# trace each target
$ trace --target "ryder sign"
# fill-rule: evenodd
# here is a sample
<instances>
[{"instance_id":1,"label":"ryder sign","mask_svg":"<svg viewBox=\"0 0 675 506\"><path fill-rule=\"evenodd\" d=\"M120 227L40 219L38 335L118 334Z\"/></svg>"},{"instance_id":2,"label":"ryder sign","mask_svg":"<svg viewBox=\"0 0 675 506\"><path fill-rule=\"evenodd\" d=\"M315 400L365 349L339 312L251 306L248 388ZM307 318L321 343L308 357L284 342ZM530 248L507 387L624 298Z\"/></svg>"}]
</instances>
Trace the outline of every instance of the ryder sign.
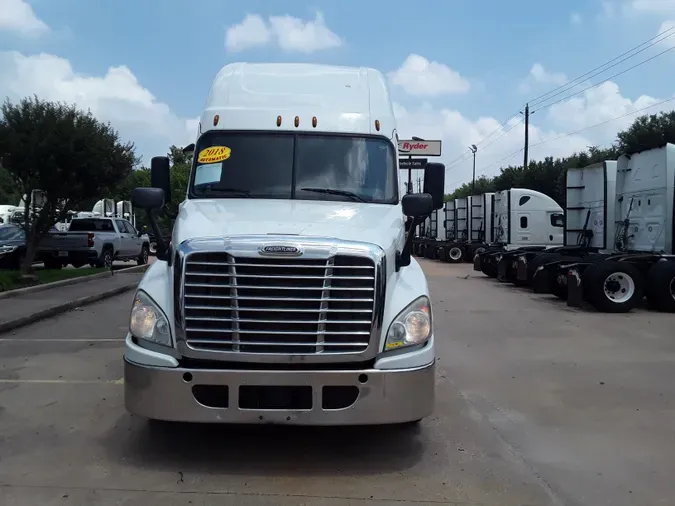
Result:
<instances>
[{"instance_id":1,"label":"ryder sign","mask_svg":"<svg viewBox=\"0 0 675 506\"><path fill-rule=\"evenodd\" d=\"M422 141L410 140L398 140L398 150L400 155L417 156L441 156L441 140L426 140Z\"/></svg>"}]
</instances>

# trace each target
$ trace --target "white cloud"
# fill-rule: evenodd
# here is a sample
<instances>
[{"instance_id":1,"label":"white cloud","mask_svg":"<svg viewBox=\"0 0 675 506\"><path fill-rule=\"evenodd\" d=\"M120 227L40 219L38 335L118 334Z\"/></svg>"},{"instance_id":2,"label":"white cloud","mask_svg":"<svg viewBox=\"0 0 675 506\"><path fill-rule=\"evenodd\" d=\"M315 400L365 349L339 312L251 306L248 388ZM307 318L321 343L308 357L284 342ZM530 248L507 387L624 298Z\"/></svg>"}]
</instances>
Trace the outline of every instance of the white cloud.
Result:
<instances>
[{"instance_id":1,"label":"white cloud","mask_svg":"<svg viewBox=\"0 0 675 506\"><path fill-rule=\"evenodd\" d=\"M235 52L245 50L249 48L268 44L271 39L271 34L265 22L261 16L257 15L248 14L241 23L232 26L227 29L226 34L225 46L228 51Z\"/></svg>"},{"instance_id":2,"label":"white cloud","mask_svg":"<svg viewBox=\"0 0 675 506\"><path fill-rule=\"evenodd\" d=\"M145 163L149 162L150 157L166 153L171 144L183 145L195 140L197 133L195 119L179 117L171 111L168 105L157 100L152 93L141 85L127 66L111 67L103 76L89 76L76 73L67 59L45 53L27 56L17 52L0 52L0 96L6 96L15 101L23 97L35 94L42 99L72 103L83 109L90 109L98 119L111 122L124 140L135 142Z\"/></svg>"},{"instance_id":3,"label":"white cloud","mask_svg":"<svg viewBox=\"0 0 675 506\"><path fill-rule=\"evenodd\" d=\"M544 66L539 63L535 63L532 67L527 77L520 85L519 90L524 93L529 93L532 89L532 85L536 83L537 84L560 86L568 82L567 76L563 73L550 72L545 69Z\"/></svg>"},{"instance_id":4,"label":"white cloud","mask_svg":"<svg viewBox=\"0 0 675 506\"><path fill-rule=\"evenodd\" d=\"M581 15L577 12L572 12L570 16L570 22L574 25L581 25L582 23L582 19Z\"/></svg>"},{"instance_id":5,"label":"white cloud","mask_svg":"<svg viewBox=\"0 0 675 506\"><path fill-rule=\"evenodd\" d=\"M468 118L456 110L435 108L430 103L414 109L395 104L395 112L401 138L409 138L413 135L428 139L443 139L443 155L438 160L446 164L446 193L472 180L472 158L468 149L469 144L479 144L476 159L476 175L494 176L498 174L500 167L523 164L524 127L521 117L513 119L504 127L500 127L501 121L491 117ZM547 156L561 157L583 150L592 145L607 147L614 141L617 132L626 128L640 115L672 109L672 104L658 105L635 114L629 114L661 101L645 95L633 100L621 95L619 87L614 82L607 82L580 95L531 116L529 133L530 145L529 156L531 160L540 160ZM407 180L407 171L400 171L401 184ZM630 115L617 120L613 119L626 114Z\"/></svg>"},{"instance_id":6,"label":"white cloud","mask_svg":"<svg viewBox=\"0 0 675 506\"><path fill-rule=\"evenodd\" d=\"M436 96L444 94L451 94L466 93L470 88L470 83L458 73L445 65L434 61L430 61L418 54L410 54L399 68L389 74L389 78L393 84L402 88L410 95L427 96Z\"/></svg>"},{"instance_id":7,"label":"white cloud","mask_svg":"<svg viewBox=\"0 0 675 506\"><path fill-rule=\"evenodd\" d=\"M265 46L271 43L276 43L283 51L308 53L335 48L342 45L343 40L326 26L322 12L318 12L313 20L303 20L289 15L279 16L270 16L267 22L259 15L247 15L241 23L231 26L227 29L225 45L227 50L231 52L239 52L250 48Z\"/></svg>"},{"instance_id":8,"label":"white cloud","mask_svg":"<svg viewBox=\"0 0 675 506\"><path fill-rule=\"evenodd\" d=\"M31 6L24 0L0 0L0 31L10 31L18 33L25 36L39 36L49 31L49 27L41 20L37 17Z\"/></svg>"}]
</instances>

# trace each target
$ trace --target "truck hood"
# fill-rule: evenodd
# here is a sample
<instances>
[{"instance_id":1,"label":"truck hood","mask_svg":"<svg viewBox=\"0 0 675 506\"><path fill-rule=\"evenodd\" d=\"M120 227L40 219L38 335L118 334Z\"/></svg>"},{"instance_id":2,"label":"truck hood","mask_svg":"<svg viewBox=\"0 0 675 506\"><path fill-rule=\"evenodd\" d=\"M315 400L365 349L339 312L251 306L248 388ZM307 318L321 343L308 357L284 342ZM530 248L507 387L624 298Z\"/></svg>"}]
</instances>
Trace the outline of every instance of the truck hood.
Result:
<instances>
[{"instance_id":1,"label":"truck hood","mask_svg":"<svg viewBox=\"0 0 675 506\"><path fill-rule=\"evenodd\" d=\"M174 229L173 243L178 244L190 238L221 237L239 235L283 234L288 235L333 237L345 240L363 241L378 245L389 253L395 246L402 247L404 217L400 206L351 202L260 199L200 199L186 201L181 205Z\"/></svg>"}]
</instances>

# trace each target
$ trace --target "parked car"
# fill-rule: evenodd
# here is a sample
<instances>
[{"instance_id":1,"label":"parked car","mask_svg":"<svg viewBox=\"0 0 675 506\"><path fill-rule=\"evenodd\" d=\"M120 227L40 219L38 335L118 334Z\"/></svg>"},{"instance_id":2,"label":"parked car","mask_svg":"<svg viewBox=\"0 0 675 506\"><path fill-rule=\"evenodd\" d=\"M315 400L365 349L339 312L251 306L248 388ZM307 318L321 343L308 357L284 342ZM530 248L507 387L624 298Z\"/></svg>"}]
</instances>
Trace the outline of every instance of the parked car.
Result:
<instances>
[{"instance_id":1,"label":"parked car","mask_svg":"<svg viewBox=\"0 0 675 506\"><path fill-rule=\"evenodd\" d=\"M38 255L48 269L57 269L70 264L77 268L87 265L110 268L114 260L136 260L139 265L147 263L149 256L149 239L147 235L137 231L133 225L125 219L102 217L95 218L79 218L73 219L67 232L53 232L44 237L38 248Z\"/></svg>"},{"instance_id":2,"label":"parked car","mask_svg":"<svg viewBox=\"0 0 675 506\"><path fill-rule=\"evenodd\" d=\"M12 224L4 224L0 226L0 269L19 269L25 255L26 247L26 237L25 232L22 228Z\"/></svg>"}]
</instances>

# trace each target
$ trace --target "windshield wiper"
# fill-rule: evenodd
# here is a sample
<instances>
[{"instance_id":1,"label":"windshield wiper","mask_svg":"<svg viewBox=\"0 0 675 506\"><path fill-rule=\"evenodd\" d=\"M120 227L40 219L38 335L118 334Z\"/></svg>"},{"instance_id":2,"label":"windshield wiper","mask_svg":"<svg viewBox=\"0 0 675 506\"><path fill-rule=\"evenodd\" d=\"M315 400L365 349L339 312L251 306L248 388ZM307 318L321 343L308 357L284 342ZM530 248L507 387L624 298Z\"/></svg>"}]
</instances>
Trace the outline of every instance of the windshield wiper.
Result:
<instances>
[{"instance_id":1,"label":"windshield wiper","mask_svg":"<svg viewBox=\"0 0 675 506\"><path fill-rule=\"evenodd\" d=\"M343 196L347 197L355 201L364 202L368 202L358 195L352 192L344 190L325 188L301 188L302 191L321 193Z\"/></svg>"},{"instance_id":2,"label":"windshield wiper","mask_svg":"<svg viewBox=\"0 0 675 506\"><path fill-rule=\"evenodd\" d=\"M205 184L203 185L198 185L195 189L205 194L221 194L226 193L235 194L249 198L254 198L250 191L236 188L232 188L218 185L219 184Z\"/></svg>"}]
</instances>

